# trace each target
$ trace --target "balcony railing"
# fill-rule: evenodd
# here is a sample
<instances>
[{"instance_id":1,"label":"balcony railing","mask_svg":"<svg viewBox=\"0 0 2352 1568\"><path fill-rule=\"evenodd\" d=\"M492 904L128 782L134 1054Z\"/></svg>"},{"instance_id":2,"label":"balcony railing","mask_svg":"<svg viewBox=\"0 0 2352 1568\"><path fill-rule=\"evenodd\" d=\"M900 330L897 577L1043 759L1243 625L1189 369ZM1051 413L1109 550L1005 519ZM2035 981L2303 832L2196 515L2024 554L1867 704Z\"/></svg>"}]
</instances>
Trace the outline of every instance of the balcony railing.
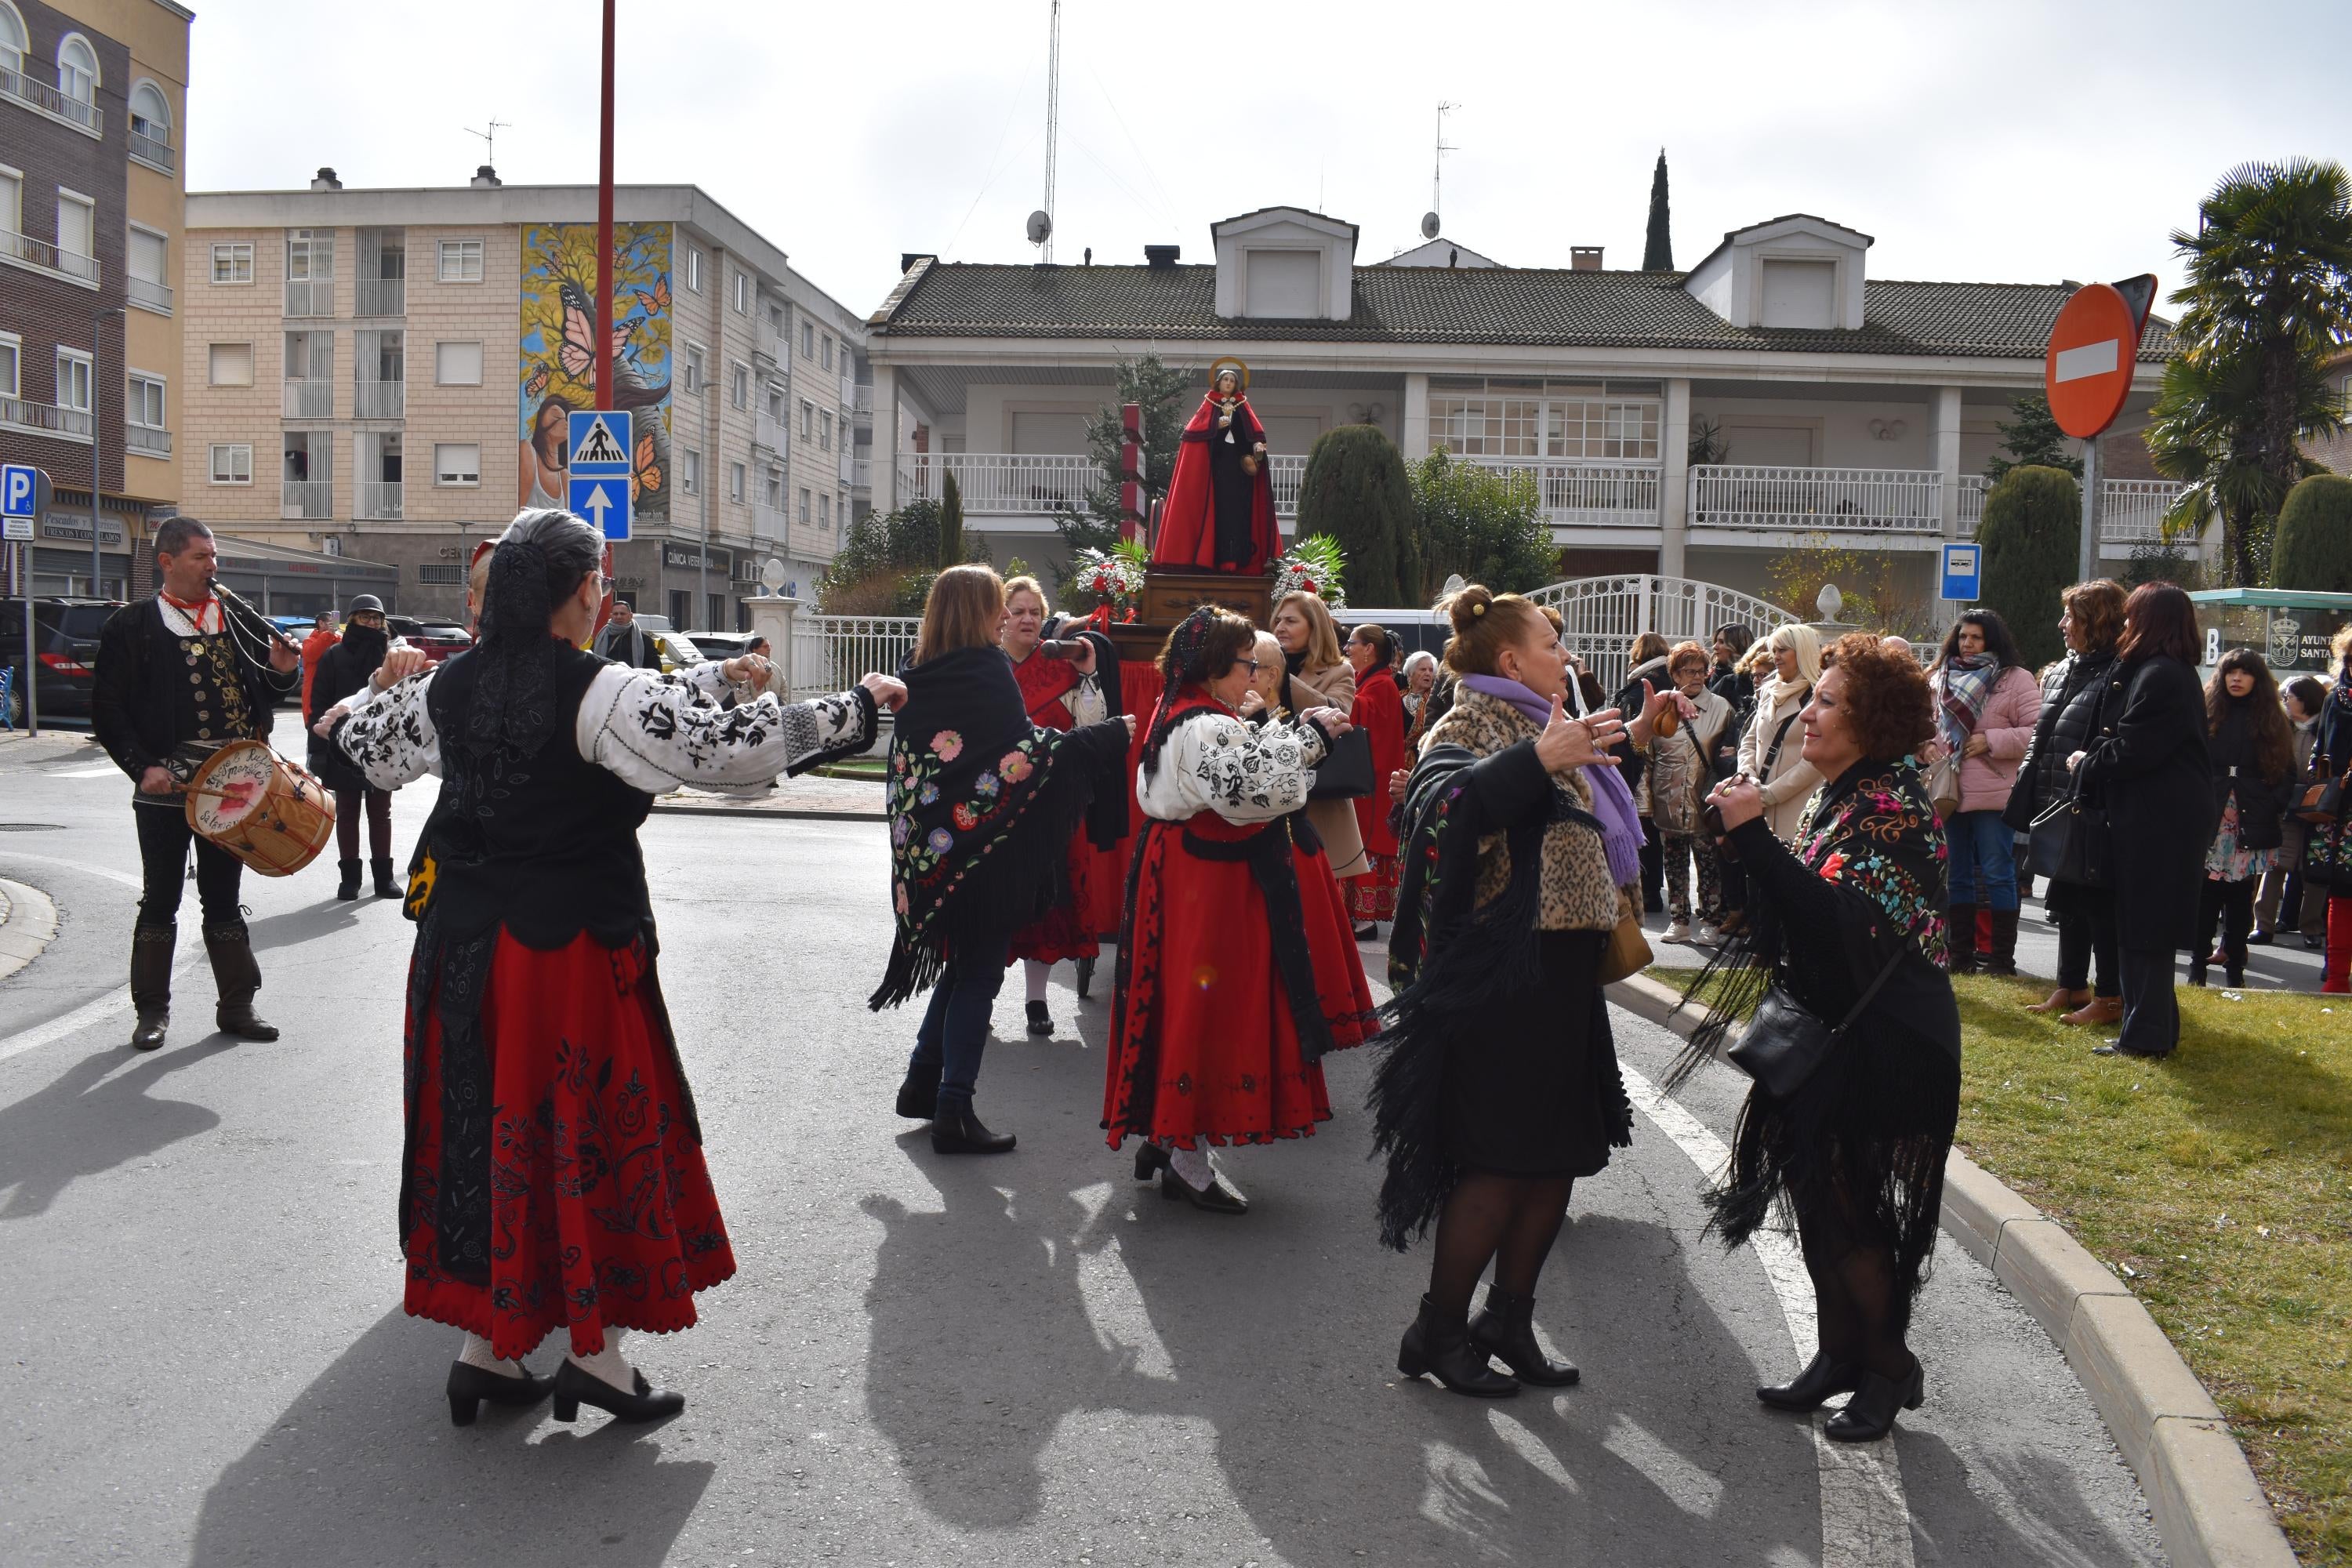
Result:
<instances>
[{"instance_id":1,"label":"balcony railing","mask_svg":"<svg viewBox=\"0 0 2352 1568\"><path fill-rule=\"evenodd\" d=\"M175 151L170 142L133 130L128 132L129 153L131 157L167 174L173 173L176 162Z\"/></svg>"},{"instance_id":2,"label":"balcony railing","mask_svg":"<svg viewBox=\"0 0 2352 1568\"><path fill-rule=\"evenodd\" d=\"M290 318L331 317L334 314L335 280L331 278L289 281L285 284L285 316Z\"/></svg>"},{"instance_id":3,"label":"balcony railing","mask_svg":"<svg viewBox=\"0 0 2352 1568\"><path fill-rule=\"evenodd\" d=\"M355 383L354 418L399 418L404 414L404 380L383 380L362 378Z\"/></svg>"},{"instance_id":4,"label":"balcony railing","mask_svg":"<svg viewBox=\"0 0 2352 1568\"><path fill-rule=\"evenodd\" d=\"M404 314L404 278L363 278L355 279L354 314L362 317L397 317ZM320 313L332 313L331 310Z\"/></svg>"},{"instance_id":5,"label":"balcony railing","mask_svg":"<svg viewBox=\"0 0 2352 1568\"><path fill-rule=\"evenodd\" d=\"M872 490L874 464L871 458L853 459L851 467L851 485L853 489Z\"/></svg>"},{"instance_id":6,"label":"balcony railing","mask_svg":"<svg viewBox=\"0 0 2352 1568\"><path fill-rule=\"evenodd\" d=\"M87 442L92 438L93 420L89 412L15 397L0 396L0 424L72 440Z\"/></svg>"},{"instance_id":7,"label":"balcony railing","mask_svg":"<svg viewBox=\"0 0 2352 1568\"><path fill-rule=\"evenodd\" d=\"M54 244L6 229L0 229L0 258L7 258L88 287L97 287L100 278L100 263L93 258L63 249Z\"/></svg>"},{"instance_id":8,"label":"balcony railing","mask_svg":"<svg viewBox=\"0 0 2352 1568\"><path fill-rule=\"evenodd\" d=\"M125 424L125 442L127 449L133 454L158 457L169 457L173 450L172 436L168 430L135 424Z\"/></svg>"},{"instance_id":9,"label":"balcony railing","mask_svg":"<svg viewBox=\"0 0 2352 1568\"><path fill-rule=\"evenodd\" d=\"M753 443L773 453L783 454L788 450L789 435L784 423L763 411L755 411L753 424Z\"/></svg>"},{"instance_id":10,"label":"balcony railing","mask_svg":"<svg viewBox=\"0 0 2352 1568\"><path fill-rule=\"evenodd\" d=\"M168 316L173 313L174 295L172 287L163 283L130 276L125 281L126 298L129 303Z\"/></svg>"},{"instance_id":11,"label":"balcony railing","mask_svg":"<svg viewBox=\"0 0 2352 1568\"><path fill-rule=\"evenodd\" d=\"M2162 518L2188 486L2181 482L2160 479L2105 479L2101 482L2100 531L2102 542L2132 543L2158 540L2162 536Z\"/></svg>"},{"instance_id":12,"label":"balcony railing","mask_svg":"<svg viewBox=\"0 0 2352 1568\"><path fill-rule=\"evenodd\" d=\"M1100 469L1085 456L1031 454L901 454L898 479L899 500L938 499L941 475L952 471L957 480L964 510L971 514L1048 518L1064 510L1083 510L1088 488L1101 480Z\"/></svg>"},{"instance_id":13,"label":"balcony railing","mask_svg":"<svg viewBox=\"0 0 2352 1568\"><path fill-rule=\"evenodd\" d=\"M403 483L399 481L362 481L356 486L356 517L369 521L400 521L403 516Z\"/></svg>"},{"instance_id":14,"label":"balcony railing","mask_svg":"<svg viewBox=\"0 0 2352 1568\"><path fill-rule=\"evenodd\" d=\"M5 96L95 137L102 136L103 114L93 104L66 96L56 88L11 68L0 68L0 96Z\"/></svg>"},{"instance_id":15,"label":"balcony railing","mask_svg":"<svg viewBox=\"0 0 2352 1568\"><path fill-rule=\"evenodd\" d=\"M771 505L764 501L756 501L753 507L753 534L756 539L770 542L782 542L786 538L789 520L787 511L781 506Z\"/></svg>"},{"instance_id":16,"label":"balcony railing","mask_svg":"<svg viewBox=\"0 0 2352 1568\"><path fill-rule=\"evenodd\" d=\"M1931 471L1736 465L1700 465L1689 471L1689 525L1751 531L1846 531L1901 534L1941 532L1940 474Z\"/></svg>"},{"instance_id":17,"label":"balcony railing","mask_svg":"<svg viewBox=\"0 0 2352 1568\"><path fill-rule=\"evenodd\" d=\"M283 384L283 416L289 418L327 418L334 416L334 383L325 379L289 380Z\"/></svg>"},{"instance_id":18,"label":"balcony railing","mask_svg":"<svg viewBox=\"0 0 2352 1568\"><path fill-rule=\"evenodd\" d=\"M1556 528L1599 527L1656 527L1660 521L1661 469L1654 466L1470 457L1462 461L1508 473L1530 474L1538 488L1539 504L1546 522Z\"/></svg>"},{"instance_id":19,"label":"balcony railing","mask_svg":"<svg viewBox=\"0 0 2352 1568\"><path fill-rule=\"evenodd\" d=\"M325 519L331 516L332 501L332 483L331 479L288 480L282 480L281 517L285 519Z\"/></svg>"},{"instance_id":20,"label":"balcony railing","mask_svg":"<svg viewBox=\"0 0 2352 1568\"><path fill-rule=\"evenodd\" d=\"M852 407L856 419L862 423L870 422L874 414L874 396L871 384L862 384L856 386Z\"/></svg>"},{"instance_id":21,"label":"balcony railing","mask_svg":"<svg viewBox=\"0 0 2352 1568\"><path fill-rule=\"evenodd\" d=\"M1981 521L1984 500L1990 488L1990 481L1982 474L1961 474L1958 479L1958 525L1960 533L1965 537L1973 537Z\"/></svg>"}]
</instances>

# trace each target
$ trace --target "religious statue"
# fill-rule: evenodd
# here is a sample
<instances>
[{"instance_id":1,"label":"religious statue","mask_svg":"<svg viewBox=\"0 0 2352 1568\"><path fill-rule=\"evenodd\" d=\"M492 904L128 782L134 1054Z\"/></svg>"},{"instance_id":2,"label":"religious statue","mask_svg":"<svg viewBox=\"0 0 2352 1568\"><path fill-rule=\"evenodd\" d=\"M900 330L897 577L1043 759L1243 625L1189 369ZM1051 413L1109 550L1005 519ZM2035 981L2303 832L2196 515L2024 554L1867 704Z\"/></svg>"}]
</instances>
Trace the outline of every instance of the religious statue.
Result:
<instances>
[{"instance_id":1,"label":"religious statue","mask_svg":"<svg viewBox=\"0 0 2352 1568\"><path fill-rule=\"evenodd\" d=\"M1151 559L1156 564L1202 572L1261 575L1280 551L1264 427L1246 399L1248 369L1239 359L1224 358L1212 363L1210 390L1183 432Z\"/></svg>"}]
</instances>

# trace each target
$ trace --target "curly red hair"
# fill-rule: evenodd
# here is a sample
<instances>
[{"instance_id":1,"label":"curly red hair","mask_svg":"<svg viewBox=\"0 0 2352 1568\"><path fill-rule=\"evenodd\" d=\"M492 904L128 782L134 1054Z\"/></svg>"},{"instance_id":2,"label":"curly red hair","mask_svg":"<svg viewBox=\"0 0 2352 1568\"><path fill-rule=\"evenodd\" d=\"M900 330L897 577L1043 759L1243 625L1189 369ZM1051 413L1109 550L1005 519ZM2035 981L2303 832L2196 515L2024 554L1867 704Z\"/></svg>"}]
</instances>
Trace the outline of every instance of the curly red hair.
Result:
<instances>
[{"instance_id":1,"label":"curly red hair","mask_svg":"<svg viewBox=\"0 0 2352 1568\"><path fill-rule=\"evenodd\" d=\"M1851 632L1838 639L1822 659L1824 679L1833 668L1843 680L1842 709L1849 730L1866 760L1893 763L1913 752L1934 734L1933 701L1927 677L1914 656L1886 648L1875 635Z\"/></svg>"}]
</instances>

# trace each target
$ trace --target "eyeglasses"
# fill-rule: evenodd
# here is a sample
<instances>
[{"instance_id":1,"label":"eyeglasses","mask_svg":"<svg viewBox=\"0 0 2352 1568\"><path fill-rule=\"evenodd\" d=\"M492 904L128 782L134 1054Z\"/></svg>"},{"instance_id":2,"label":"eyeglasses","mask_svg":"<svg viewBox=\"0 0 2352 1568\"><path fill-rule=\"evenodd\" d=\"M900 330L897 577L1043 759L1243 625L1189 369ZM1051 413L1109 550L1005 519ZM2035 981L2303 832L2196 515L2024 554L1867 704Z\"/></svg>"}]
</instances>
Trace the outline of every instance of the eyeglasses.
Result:
<instances>
[{"instance_id":1,"label":"eyeglasses","mask_svg":"<svg viewBox=\"0 0 2352 1568\"><path fill-rule=\"evenodd\" d=\"M1235 660L1236 666L1245 666L1249 674L1254 677L1258 673L1262 667L1261 661L1255 658Z\"/></svg>"}]
</instances>

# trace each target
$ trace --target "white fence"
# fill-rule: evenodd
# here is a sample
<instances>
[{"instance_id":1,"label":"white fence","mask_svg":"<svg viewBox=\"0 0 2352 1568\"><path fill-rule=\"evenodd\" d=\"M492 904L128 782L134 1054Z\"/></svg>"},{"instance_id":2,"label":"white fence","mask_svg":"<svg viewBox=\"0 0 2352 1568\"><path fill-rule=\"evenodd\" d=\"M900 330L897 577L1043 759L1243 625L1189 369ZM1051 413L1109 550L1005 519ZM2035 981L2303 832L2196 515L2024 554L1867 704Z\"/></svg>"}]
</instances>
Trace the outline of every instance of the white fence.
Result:
<instances>
[{"instance_id":1,"label":"white fence","mask_svg":"<svg viewBox=\"0 0 2352 1568\"><path fill-rule=\"evenodd\" d=\"M899 455L898 463L898 502L939 499L941 473L954 474L967 518L999 517L1049 518L1063 510L1084 511L1089 490L1107 482L1101 470L1088 457L1062 454L933 453ZM1297 453L1270 456L1269 470L1277 517L1294 517L1307 458ZM854 486L866 485L866 460L859 459L849 477Z\"/></svg>"},{"instance_id":2,"label":"white fence","mask_svg":"<svg viewBox=\"0 0 2352 1568\"><path fill-rule=\"evenodd\" d=\"M1941 531L1940 474L1932 471L1737 465L1703 465L1691 468L1689 479L1689 525L1750 531L1859 531L1896 533Z\"/></svg>"},{"instance_id":3,"label":"white fence","mask_svg":"<svg viewBox=\"0 0 2352 1568\"><path fill-rule=\"evenodd\" d=\"M2161 538L2162 517L2188 487L2182 482L2159 479L2108 479L2101 481L2100 531L2102 542L2135 543ZM2193 552L2194 541L2185 541L2183 544Z\"/></svg>"},{"instance_id":4,"label":"white fence","mask_svg":"<svg viewBox=\"0 0 2352 1568\"><path fill-rule=\"evenodd\" d=\"M1672 642L1689 640L1708 646L1717 626L1740 623L1757 637L1780 625L1808 618L1759 598L1712 583L1655 574L1622 574L1566 581L1534 591L1527 596L1560 612L1567 643L1610 691L1626 678L1631 641L1642 631L1656 631Z\"/></svg>"},{"instance_id":5,"label":"white fence","mask_svg":"<svg viewBox=\"0 0 2352 1568\"><path fill-rule=\"evenodd\" d=\"M920 621L917 617L825 616L803 613L794 620L790 668L792 695L795 700L845 690L867 672L895 673L912 652Z\"/></svg>"}]
</instances>

